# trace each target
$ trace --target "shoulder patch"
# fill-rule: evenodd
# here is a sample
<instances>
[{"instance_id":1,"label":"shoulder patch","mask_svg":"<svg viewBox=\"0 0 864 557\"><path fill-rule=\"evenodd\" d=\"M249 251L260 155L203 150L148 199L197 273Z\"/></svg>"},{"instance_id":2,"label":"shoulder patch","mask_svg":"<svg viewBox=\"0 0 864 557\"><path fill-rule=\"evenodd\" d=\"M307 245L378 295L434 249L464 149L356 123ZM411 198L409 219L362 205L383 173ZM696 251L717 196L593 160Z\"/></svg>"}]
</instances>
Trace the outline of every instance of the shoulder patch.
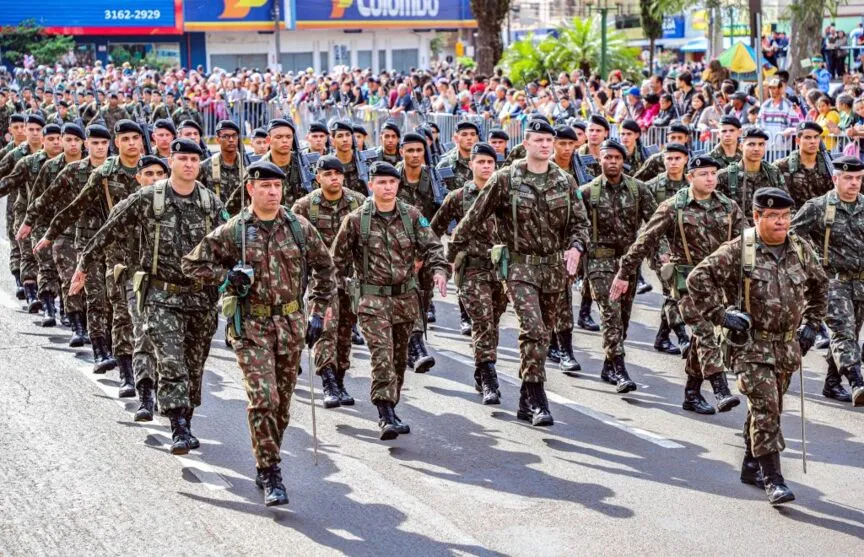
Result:
<instances>
[{"instance_id":1,"label":"shoulder patch","mask_svg":"<svg viewBox=\"0 0 864 557\"><path fill-rule=\"evenodd\" d=\"M418 220L418 222L420 226L425 228L430 226L430 222L426 219L426 217L421 215Z\"/></svg>"}]
</instances>

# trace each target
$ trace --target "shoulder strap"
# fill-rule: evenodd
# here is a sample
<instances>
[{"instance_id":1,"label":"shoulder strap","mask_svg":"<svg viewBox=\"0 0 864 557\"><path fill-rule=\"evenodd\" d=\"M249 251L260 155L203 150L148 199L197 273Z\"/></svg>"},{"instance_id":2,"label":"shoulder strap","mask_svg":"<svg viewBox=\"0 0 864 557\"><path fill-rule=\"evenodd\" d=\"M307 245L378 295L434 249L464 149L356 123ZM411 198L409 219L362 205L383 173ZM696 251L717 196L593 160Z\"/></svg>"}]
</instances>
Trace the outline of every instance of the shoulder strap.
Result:
<instances>
[{"instance_id":1,"label":"shoulder strap","mask_svg":"<svg viewBox=\"0 0 864 557\"><path fill-rule=\"evenodd\" d=\"M675 194L675 203L678 228L682 243L686 260L688 265L693 265L692 260L683 224L684 209L687 204L688 192L688 188L683 188Z\"/></svg>"},{"instance_id":2,"label":"shoulder strap","mask_svg":"<svg viewBox=\"0 0 864 557\"><path fill-rule=\"evenodd\" d=\"M751 310L750 303L750 294L751 278L752 272L755 267L756 245L756 239L755 228L747 228L742 233L742 244L741 267L743 278L744 300L744 310L749 314Z\"/></svg>"},{"instance_id":3,"label":"shoulder strap","mask_svg":"<svg viewBox=\"0 0 864 557\"><path fill-rule=\"evenodd\" d=\"M102 180L102 184L109 212L112 210L114 205L112 197L109 190L107 174L110 174L114 167L112 159L108 159L105 164L106 168Z\"/></svg>"},{"instance_id":4,"label":"shoulder strap","mask_svg":"<svg viewBox=\"0 0 864 557\"><path fill-rule=\"evenodd\" d=\"M737 191L739 172L739 168L736 162L728 167L728 184L730 196L735 199Z\"/></svg>"},{"instance_id":5,"label":"shoulder strap","mask_svg":"<svg viewBox=\"0 0 864 557\"><path fill-rule=\"evenodd\" d=\"M165 201L167 182L163 180L153 183L153 209L154 215L158 222L161 218L165 210Z\"/></svg>"},{"instance_id":6,"label":"shoulder strap","mask_svg":"<svg viewBox=\"0 0 864 557\"><path fill-rule=\"evenodd\" d=\"M283 207L286 219L288 222L294 240L304 256L306 252L305 235L299 221L294 213L287 208Z\"/></svg>"},{"instance_id":7,"label":"shoulder strap","mask_svg":"<svg viewBox=\"0 0 864 557\"><path fill-rule=\"evenodd\" d=\"M638 224L641 215L640 210L640 196L639 191L638 184L633 178L629 177L624 178L626 185L634 199L635 204L636 208L636 219ZM665 191L664 194L665 197Z\"/></svg>"},{"instance_id":8,"label":"shoulder strap","mask_svg":"<svg viewBox=\"0 0 864 557\"><path fill-rule=\"evenodd\" d=\"M398 200L397 201L397 205L404 228L407 235L413 246L416 244L416 239L414 231L414 224L409 213L407 204Z\"/></svg>"},{"instance_id":9,"label":"shoulder strap","mask_svg":"<svg viewBox=\"0 0 864 557\"><path fill-rule=\"evenodd\" d=\"M373 208L373 202L371 198L368 198L364 203L361 213L360 223L361 243L363 251L363 255L364 279L368 279L369 271L369 256L368 243L371 226L371 220Z\"/></svg>"},{"instance_id":10,"label":"shoulder strap","mask_svg":"<svg viewBox=\"0 0 864 557\"><path fill-rule=\"evenodd\" d=\"M217 196L221 198L221 159L220 154L216 153L211 159L211 176L214 184L214 188Z\"/></svg>"},{"instance_id":11,"label":"shoulder strap","mask_svg":"<svg viewBox=\"0 0 864 557\"><path fill-rule=\"evenodd\" d=\"M199 204L205 215L205 235L210 233L212 226L212 218L211 220L212 206L211 199L209 190L199 184L197 186L199 197Z\"/></svg>"},{"instance_id":12,"label":"shoulder strap","mask_svg":"<svg viewBox=\"0 0 864 557\"><path fill-rule=\"evenodd\" d=\"M795 252L799 262L802 266L805 264L805 256L804 252L805 248L804 243L795 233L791 232L787 235Z\"/></svg>"},{"instance_id":13,"label":"shoulder strap","mask_svg":"<svg viewBox=\"0 0 864 557\"><path fill-rule=\"evenodd\" d=\"M830 192L825 198L824 218L823 221L825 229L823 248L823 255L822 262L823 266L827 267L829 260L829 246L831 229L836 218L837 200Z\"/></svg>"},{"instance_id":14,"label":"shoulder strap","mask_svg":"<svg viewBox=\"0 0 864 557\"><path fill-rule=\"evenodd\" d=\"M800 165L800 160L797 151L793 151L790 155L788 159L788 166L790 174L794 174L799 169Z\"/></svg>"},{"instance_id":15,"label":"shoulder strap","mask_svg":"<svg viewBox=\"0 0 864 557\"><path fill-rule=\"evenodd\" d=\"M666 186L662 179L656 181L657 185L654 192L654 197L658 204L666 200Z\"/></svg>"},{"instance_id":16,"label":"shoulder strap","mask_svg":"<svg viewBox=\"0 0 864 557\"><path fill-rule=\"evenodd\" d=\"M309 219L313 226L317 227L317 225L320 209L321 197L320 190L315 190L310 198Z\"/></svg>"}]
</instances>

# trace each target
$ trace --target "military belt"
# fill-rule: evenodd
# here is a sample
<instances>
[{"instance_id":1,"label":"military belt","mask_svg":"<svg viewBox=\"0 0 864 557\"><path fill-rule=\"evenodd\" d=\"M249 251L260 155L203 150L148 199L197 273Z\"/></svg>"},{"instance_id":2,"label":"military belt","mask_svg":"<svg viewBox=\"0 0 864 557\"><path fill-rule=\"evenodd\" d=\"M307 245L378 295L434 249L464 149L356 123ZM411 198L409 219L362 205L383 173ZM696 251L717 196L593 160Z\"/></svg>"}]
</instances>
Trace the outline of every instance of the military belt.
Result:
<instances>
[{"instance_id":1,"label":"military belt","mask_svg":"<svg viewBox=\"0 0 864 557\"><path fill-rule=\"evenodd\" d=\"M511 263L524 264L538 266L559 263L562 261L562 256L560 252L555 253L544 256L540 256L528 254L512 253L510 255L510 259Z\"/></svg>"},{"instance_id":2,"label":"military belt","mask_svg":"<svg viewBox=\"0 0 864 557\"><path fill-rule=\"evenodd\" d=\"M463 270L475 270L479 269L486 270L492 270L493 268L491 260L488 258L473 256L469 256L464 259Z\"/></svg>"},{"instance_id":3,"label":"military belt","mask_svg":"<svg viewBox=\"0 0 864 557\"><path fill-rule=\"evenodd\" d=\"M795 337L796 332L794 329L783 332L772 332L761 330L752 330L752 336L755 341L773 342L791 342Z\"/></svg>"},{"instance_id":4,"label":"military belt","mask_svg":"<svg viewBox=\"0 0 864 557\"><path fill-rule=\"evenodd\" d=\"M195 293L200 292L203 288L203 283L199 282L189 285L178 285L155 279L150 279L149 286L172 294Z\"/></svg>"},{"instance_id":5,"label":"military belt","mask_svg":"<svg viewBox=\"0 0 864 557\"><path fill-rule=\"evenodd\" d=\"M609 259L618 257L624 253L620 252L622 251L615 248L594 248L590 253L590 257L596 259Z\"/></svg>"},{"instance_id":6,"label":"military belt","mask_svg":"<svg viewBox=\"0 0 864 557\"><path fill-rule=\"evenodd\" d=\"M361 285L361 295L386 296L397 296L408 292L417 288L417 284L416 279L413 277L399 285L376 285L365 283Z\"/></svg>"},{"instance_id":7,"label":"military belt","mask_svg":"<svg viewBox=\"0 0 864 557\"><path fill-rule=\"evenodd\" d=\"M288 316L299 311L300 309L300 303L295 300L288 303L279 305L250 304L249 309L249 315L260 318L267 318L275 315L280 316Z\"/></svg>"},{"instance_id":8,"label":"military belt","mask_svg":"<svg viewBox=\"0 0 864 557\"><path fill-rule=\"evenodd\" d=\"M836 280L847 281L864 280L864 271L859 272L839 272L835 274L833 278Z\"/></svg>"}]
</instances>

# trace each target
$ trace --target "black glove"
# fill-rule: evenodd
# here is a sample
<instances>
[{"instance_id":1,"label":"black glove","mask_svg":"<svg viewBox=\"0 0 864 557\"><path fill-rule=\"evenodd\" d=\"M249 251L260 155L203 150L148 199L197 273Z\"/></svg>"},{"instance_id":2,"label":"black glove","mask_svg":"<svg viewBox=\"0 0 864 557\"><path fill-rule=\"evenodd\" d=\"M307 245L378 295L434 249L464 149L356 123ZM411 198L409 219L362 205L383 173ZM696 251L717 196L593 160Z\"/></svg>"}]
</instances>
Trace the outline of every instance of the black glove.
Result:
<instances>
[{"instance_id":1,"label":"black glove","mask_svg":"<svg viewBox=\"0 0 864 557\"><path fill-rule=\"evenodd\" d=\"M251 285L251 280L248 274L239 268L235 268L228 271L227 278L228 282L232 285L236 292L241 293L245 293Z\"/></svg>"},{"instance_id":2,"label":"black glove","mask_svg":"<svg viewBox=\"0 0 864 557\"><path fill-rule=\"evenodd\" d=\"M801 350L802 356L807 354L806 353L811 349L815 342L818 331L818 329L808 324L802 324L797 331L797 339Z\"/></svg>"},{"instance_id":3,"label":"black glove","mask_svg":"<svg viewBox=\"0 0 864 557\"><path fill-rule=\"evenodd\" d=\"M324 320L322 316L317 314L313 314L309 317L305 340L308 347L311 348L321 336L323 331Z\"/></svg>"},{"instance_id":4,"label":"black glove","mask_svg":"<svg viewBox=\"0 0 864 557\"><path fill-rule=\"evenodd\" d=\"M733 307L731 307L726 309L723 320L722 326L727 329L740 332L746 332L750 330L752 324L750 315Z\"/></svg>"}]
</instances>

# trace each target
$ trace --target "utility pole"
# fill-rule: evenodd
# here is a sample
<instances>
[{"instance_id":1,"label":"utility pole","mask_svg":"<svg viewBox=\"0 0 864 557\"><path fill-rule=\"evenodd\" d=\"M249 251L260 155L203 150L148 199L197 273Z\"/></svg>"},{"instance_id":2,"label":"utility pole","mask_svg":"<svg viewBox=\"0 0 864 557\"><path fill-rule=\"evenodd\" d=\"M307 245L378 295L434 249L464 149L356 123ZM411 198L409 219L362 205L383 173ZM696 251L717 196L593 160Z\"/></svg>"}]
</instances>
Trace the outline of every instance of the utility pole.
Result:
<instances>
[{"instance_id":1,"label":"utility pole","mask_svg":"<svg viewBox=\"0 0 864 557\"><path fill-rule=\"evenodd\" d=\"M275 62L274 66L279 73L282 70L280 60L281 47L280 34L280 15L279 2L282 0L273 0L273 4L272 15L274 23L275 56Z\"/></svg>"}]
</instances>

